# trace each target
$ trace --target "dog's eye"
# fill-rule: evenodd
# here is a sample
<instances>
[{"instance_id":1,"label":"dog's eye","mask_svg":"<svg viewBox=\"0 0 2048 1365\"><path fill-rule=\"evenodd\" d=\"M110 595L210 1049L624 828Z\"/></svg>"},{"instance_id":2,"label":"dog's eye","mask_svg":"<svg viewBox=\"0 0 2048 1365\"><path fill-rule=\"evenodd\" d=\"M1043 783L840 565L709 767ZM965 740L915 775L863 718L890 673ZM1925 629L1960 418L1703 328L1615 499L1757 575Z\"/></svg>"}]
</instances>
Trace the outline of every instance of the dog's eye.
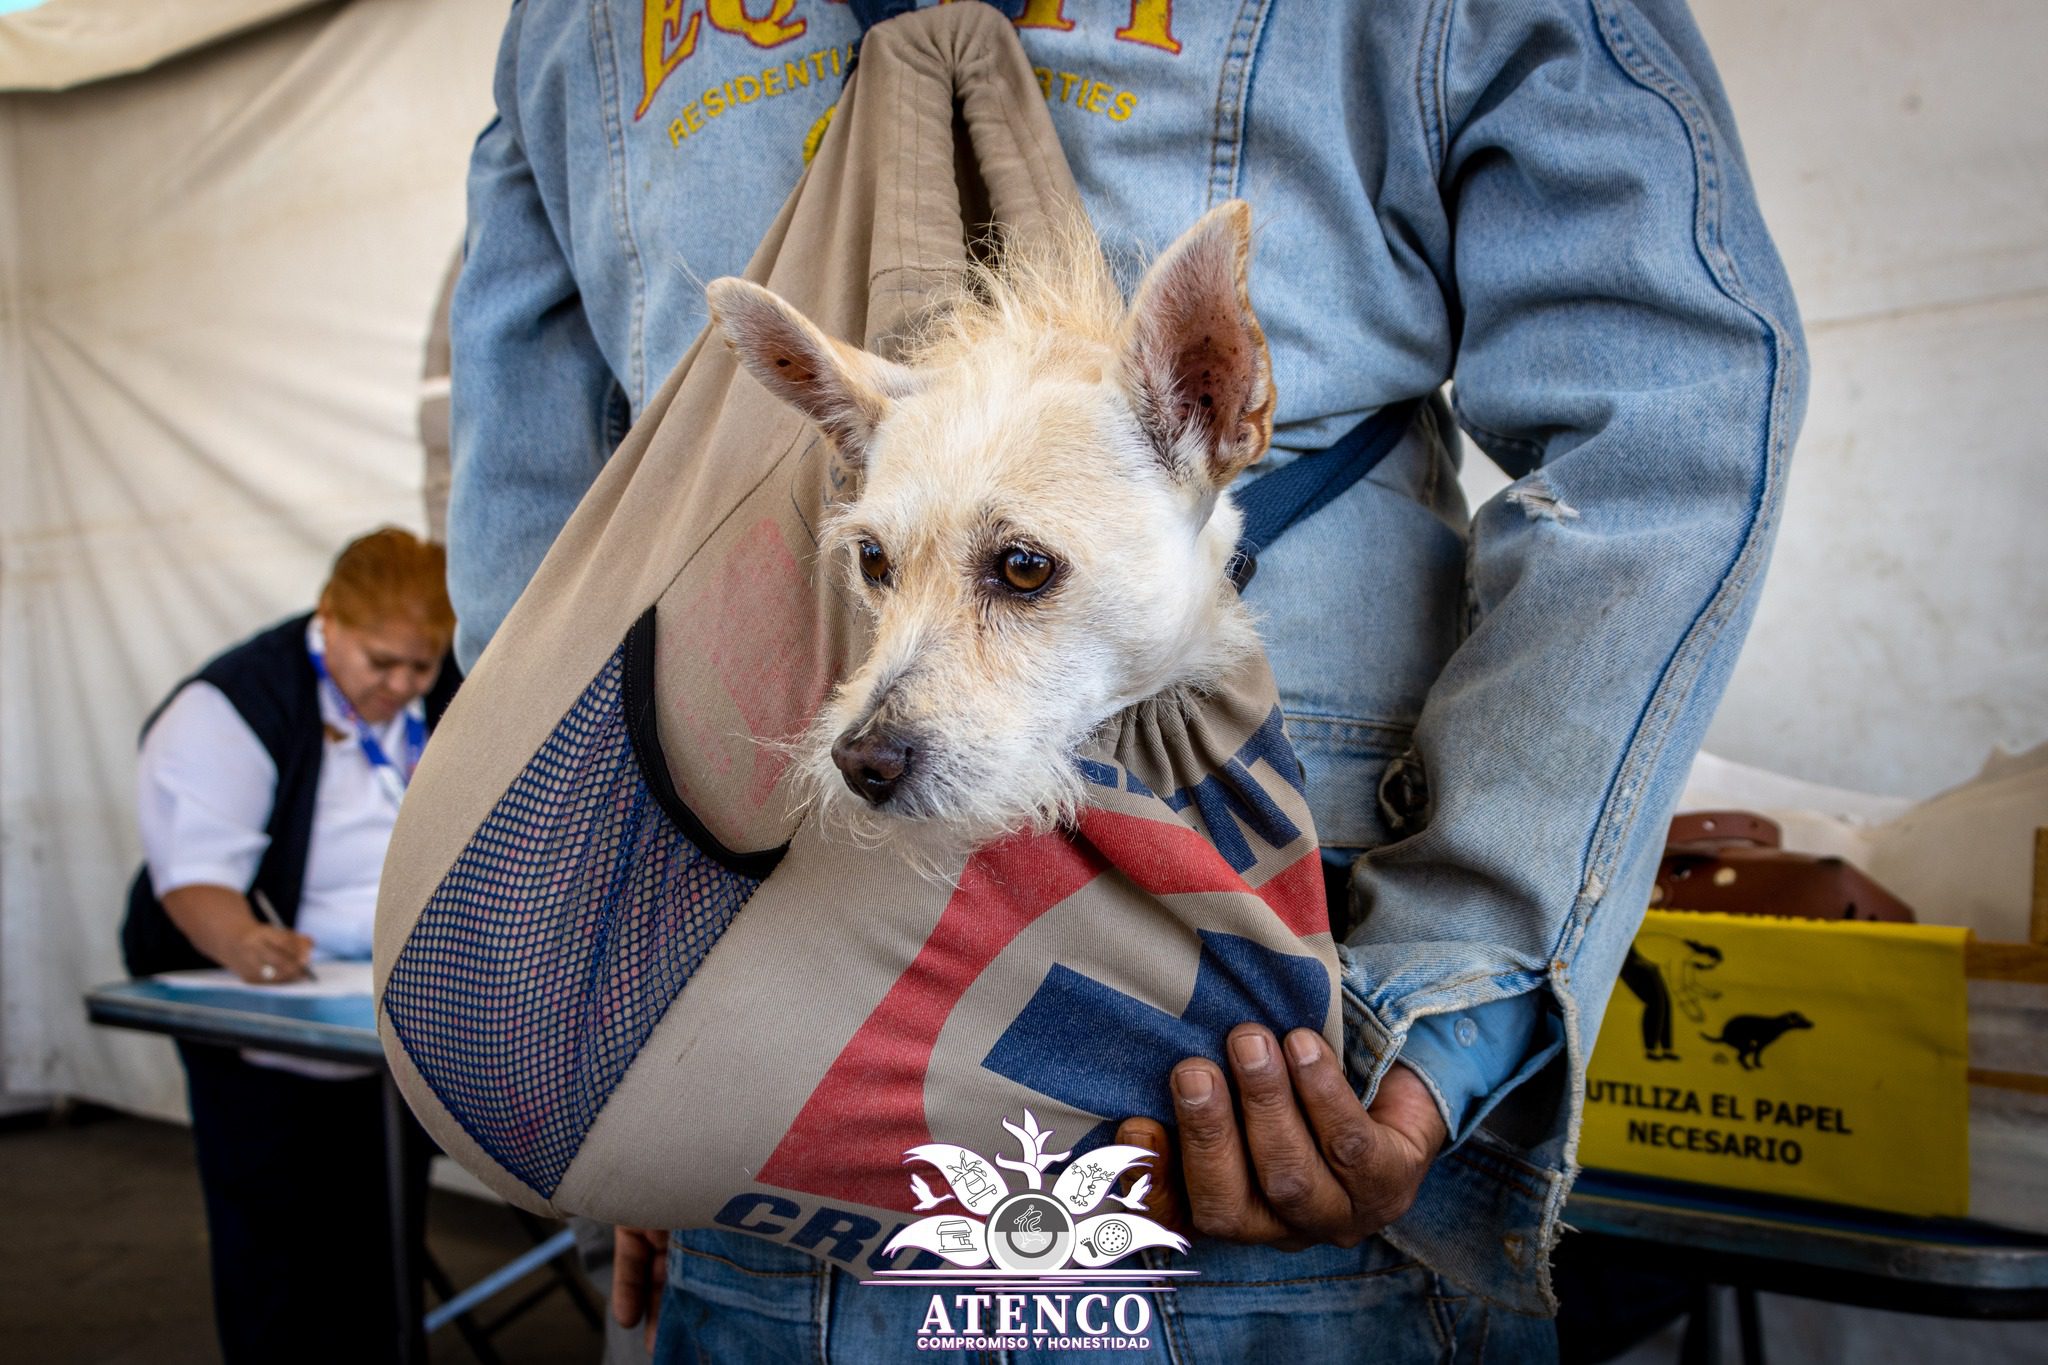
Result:
<instances>
[{"instance_id":1,"label":"dog's eye","mask_svg":"<svg viewBox=\"0 0 2048 1365\"><path fill-rule=\"evenodd\" d=\"M1010 547L1002 553L999 568L1000 576L1009 587L1021 593L1031 593L1043 588L1052 576L1054 566L1052 560L1044 554L1021 547Z\"/></svg>"},{"instance_id":2,"label":"dog's eye","mask_svg":"<svg viewBox=\"0 0 2048 1365\"><path fill-rule=\"evenodd\" d=\"M872 584L885 585L890 577L891 565L887 554L877 542L865 539L859 542L857 554L860 571L865 579Z\"/></svg>"}]
</instances>

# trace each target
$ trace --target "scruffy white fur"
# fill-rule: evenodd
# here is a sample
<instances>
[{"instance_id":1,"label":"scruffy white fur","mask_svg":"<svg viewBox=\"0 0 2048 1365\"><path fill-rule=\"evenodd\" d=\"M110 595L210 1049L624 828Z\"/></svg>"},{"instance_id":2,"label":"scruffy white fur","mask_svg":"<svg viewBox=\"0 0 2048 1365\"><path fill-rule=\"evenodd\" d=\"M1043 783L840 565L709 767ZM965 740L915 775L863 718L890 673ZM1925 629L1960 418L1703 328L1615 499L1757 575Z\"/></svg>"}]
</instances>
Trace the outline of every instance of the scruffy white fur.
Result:
<instances>
[{"instance_id":1,"label":"scruffy white fur","mask_svg":"<svg viewBox=\"0 0 2048 1365\"><path fill-rule=\"evenodd\" d=\"M840 495L820 547L872 618L872 646L832 694L797 752L814 801L858 838L974 844L1018 828L1045 828L1074 816L1084 797L1075 754L1088 735L1132 702L1215 685L1257 644L1252 622L1224 574L1242 523L1224 488L1267 448L1273 408L1270 362L1246 290L1250 210L1237 201L1210 212L1151 266L1127 308L1091 231L1080 224L1034 254L1012 253L994 269L973 271L897 364L828 338L772 292L729 278L708 287L715 321L751 374L818 423L834 444ZM909 752L908 767L882 800L859 795L833 748L879 734ZM1053 575L1035 594L1018 591L1003 570L1015 550L1049 559ZM859 565L863 541L881 552L887 572L876 582Z\"/></svg>"}]
</instances>

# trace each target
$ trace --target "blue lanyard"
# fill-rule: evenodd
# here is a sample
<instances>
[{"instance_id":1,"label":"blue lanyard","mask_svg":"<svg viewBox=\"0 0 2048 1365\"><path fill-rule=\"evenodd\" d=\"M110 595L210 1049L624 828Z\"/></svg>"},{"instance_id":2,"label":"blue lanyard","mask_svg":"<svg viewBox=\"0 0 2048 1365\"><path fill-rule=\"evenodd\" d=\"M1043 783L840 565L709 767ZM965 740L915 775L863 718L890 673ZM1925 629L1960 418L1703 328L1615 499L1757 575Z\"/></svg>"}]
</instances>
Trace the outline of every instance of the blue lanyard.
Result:
<instances>
[{"instance_id":1,"label":"blue lanyard","mask_svg":"<svg viewBox=\"0 0 2048 1365\"><path fill-rule=\"evenodd\" d=\"M395 796L402 797L417 766L426 741L426 728L423 720L410 707L403 713L406 750L404 767L400 768L380 743L370 726L359 714L329 674L321 651L308 642L308 656L321 685L352 725L360 748L373 769L389 774L396 784Z\"/></svg>"}]
</instances>

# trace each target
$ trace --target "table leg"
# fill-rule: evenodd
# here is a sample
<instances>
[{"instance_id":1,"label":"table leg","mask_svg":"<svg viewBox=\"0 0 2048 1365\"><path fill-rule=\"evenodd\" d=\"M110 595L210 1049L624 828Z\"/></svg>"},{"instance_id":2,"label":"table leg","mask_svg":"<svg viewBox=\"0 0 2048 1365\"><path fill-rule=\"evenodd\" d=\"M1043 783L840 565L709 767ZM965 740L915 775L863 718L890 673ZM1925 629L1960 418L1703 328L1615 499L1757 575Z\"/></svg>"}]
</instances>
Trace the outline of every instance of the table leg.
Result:
<instances>
[{"instance_id":1,"label":"table leg","mask_svg":"<svg viewBox=\"0 0 2048 1365\"><path fill-rule=\"evenodd\" d=\"M1740 1286L1735 1289L1742 1359L1743 1365L1766 1365L1756 1291L1749 1286Z\"/></svg>"},{"instance_id":2,"label":"table leg","mask_svg":"<svg viewBox=\"0 0 2048 1365\"><path fill-rule=\"evenodd\" d=\"M1682 1365L1721 1365L1722 1354L1720 1317L1721 1311L1719 1288L1713 1285L1700 1285L1681 1340L1679 1359Z\"/></svg>"},{"instance_id":3,"label":"table leg","mask_svg":"<svg viewBox=\"0 0 2048 1365\"><path fill-rule=\"evenodd\" d=\"M415 1365L426 1360L423 1291L413 1232L419 1220L410 1203L406 1164L406 1123L410 1113L388 1069L382 1076L388 1216L393 1240L391 1249L398 1324L394 1359L402 1365Z\"/></svg>"},{"instance_id":4,"label":"table leg","mask_svg":"<svg viewBox=\"0 0 2048 1365\"><path fill-rule=\"evenodd\" d=\"M502 1365L502 1361L491 1345L489 1336L471 1313L464 1311L454 1316L454 1325L479 1365ZM423 1272L444 1306L457 1297L458 1292L445 1271L438 1264L429 1250L422 1253Z\"/></svg>"},{"instance_id":5,"label":"table leg","mask_svg":"<svg viewBox=\"0 0 2048 1365\"><path fill-rule=\"evenodd\" d=\"M582 1250L583 1234L572 1221L571 1228L578 1231L576 1245L548 1261L548 1269L565 1294L593 1329L601 1334L604 1330L604 1305L598 1301L589 1273L585 1270ZM516 1206L507 1205L508 1210L535 1245L542 1244L554 1234L555 1228ZM609 1240L606 1241L605 1265L609 1265ZM610 1239L611 1231L608 1226L602 1231L605 1238Z\"/></svg>"}]
</instances>

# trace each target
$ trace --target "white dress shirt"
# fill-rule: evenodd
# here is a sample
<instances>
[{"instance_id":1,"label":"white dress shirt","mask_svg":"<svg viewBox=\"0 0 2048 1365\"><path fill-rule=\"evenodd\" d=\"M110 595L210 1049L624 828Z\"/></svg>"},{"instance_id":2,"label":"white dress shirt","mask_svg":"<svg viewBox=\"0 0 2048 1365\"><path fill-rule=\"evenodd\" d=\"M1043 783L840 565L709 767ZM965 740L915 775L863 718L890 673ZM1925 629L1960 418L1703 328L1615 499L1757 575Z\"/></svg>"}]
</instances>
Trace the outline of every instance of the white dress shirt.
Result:
<instances>
[{"instance_id":1,"label":"white dress shirt","mask_svg":"<svg viewBox=\"0 0 2048 1365\"><path fill-rule=\"evenodd\" d=\"M182 887L205 884L246 891L270 842L265 832L275 800L277 772L268 751L222 692L208 682L194 681L182 688L151 726L141 748L137 774L138 819L151 883L158 897ZM398 811L398 792L366 758L351 720L325 686L318 690L326 735L296 929L313 940L315 961L369 957L380 872ZM404 714L371 730L388 755L406 754ZM317 617L309 626L309 642L319 642ZM424 714L421 701L410 708L416 717Z\"/></svg>"}]
</instances>

